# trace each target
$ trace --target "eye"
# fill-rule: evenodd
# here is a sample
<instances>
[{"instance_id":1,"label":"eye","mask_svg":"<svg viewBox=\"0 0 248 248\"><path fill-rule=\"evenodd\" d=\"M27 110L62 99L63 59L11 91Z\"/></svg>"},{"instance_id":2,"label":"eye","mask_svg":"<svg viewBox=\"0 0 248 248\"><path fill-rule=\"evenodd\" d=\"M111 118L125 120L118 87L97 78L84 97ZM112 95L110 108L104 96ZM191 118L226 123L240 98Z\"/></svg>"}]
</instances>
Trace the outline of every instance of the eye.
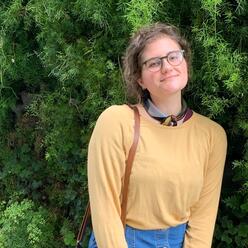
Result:
<instances>
[{"instance_id":1,"label":"eye","mask_svg":"<svg viewBox=\"0 0 248 248\"><path fill-rule=\"evenodd\" d=\"M174 52L170 54L169 53L168 58L170 61L171 62L177 61L181 59L181 56L180 55L182 54Z\"/></svg>"},{"instance_id":2,"label":"eye","mask_svg":"<svg viewBox=\"0 0 248 248\"><path fill-rule=\"evenodd\" d=\"M161 60L158 58L150 60L147 62L147 67L150 68L154 68L162 66L161 65Z\"/></svg>"}]
</instances>

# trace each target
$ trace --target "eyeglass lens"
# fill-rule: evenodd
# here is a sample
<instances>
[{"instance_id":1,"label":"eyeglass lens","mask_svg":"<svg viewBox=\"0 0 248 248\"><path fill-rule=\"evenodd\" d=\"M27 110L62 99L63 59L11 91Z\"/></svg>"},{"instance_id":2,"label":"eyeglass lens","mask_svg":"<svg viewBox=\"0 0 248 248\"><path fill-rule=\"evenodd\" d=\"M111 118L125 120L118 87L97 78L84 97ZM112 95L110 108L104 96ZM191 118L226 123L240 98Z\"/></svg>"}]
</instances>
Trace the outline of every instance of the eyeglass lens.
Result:
<instances>
[{"instance_id":1,"label":"eyeglass lens","mask_svg":"<svg viewBox=\"0 0 248 248\"><path fill-rule=\"evenodd\" d=\"M178 50L180 51L174 51L170 52L167 56L155 58L153 58L145 62L146 66L149 70L153 72L158 71L162 68L164 58L165 59L166 59L169 64L173 66L176 66L180 64L183 60L183 50Z\"/></svg>"}]
</instances>

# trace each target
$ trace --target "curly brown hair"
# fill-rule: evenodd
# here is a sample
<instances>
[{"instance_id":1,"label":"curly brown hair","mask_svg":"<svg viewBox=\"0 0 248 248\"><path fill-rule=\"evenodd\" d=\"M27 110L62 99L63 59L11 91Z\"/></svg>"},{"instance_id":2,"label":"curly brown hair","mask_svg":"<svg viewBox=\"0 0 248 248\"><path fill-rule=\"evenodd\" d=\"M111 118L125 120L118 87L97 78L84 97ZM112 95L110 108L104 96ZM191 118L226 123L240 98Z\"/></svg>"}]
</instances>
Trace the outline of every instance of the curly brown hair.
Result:
<instances>
[{"instance_id":1,"label":"curly brown hair","mask_svg":"<svg viewBox=\"0 0 248 248\"><path fill-rule=\"evenodd\" d=\"M190 74L191 62L191 52L189 44L186 40L180 33L177 27L170 25L162 23L155 23L150 25L142 27L138 31L134 33L130 40L129 45L127 48L123 58L123 68L124 78L126 85L126 92L128 100L133 99L137 102L141 102L150 94L146 90L142 90L141 86L137 82L141 75L141 57L144 49L146 45L155 40L162 37L162 36L166 36L177 42L184 51L185 51L184 55L187 63L189 75Z\"/></svg>"}]
</instances>

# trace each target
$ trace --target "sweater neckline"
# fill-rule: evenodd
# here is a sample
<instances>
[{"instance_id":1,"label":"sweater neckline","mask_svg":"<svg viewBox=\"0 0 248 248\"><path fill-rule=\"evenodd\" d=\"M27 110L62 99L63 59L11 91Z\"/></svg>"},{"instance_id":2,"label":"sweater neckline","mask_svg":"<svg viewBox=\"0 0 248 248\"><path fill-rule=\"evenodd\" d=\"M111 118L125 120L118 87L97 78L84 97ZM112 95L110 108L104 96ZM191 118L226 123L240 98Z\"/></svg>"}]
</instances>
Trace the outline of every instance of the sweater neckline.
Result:
<instances>
[{"instance_id":1,"label":"sweater neckline","mask_svg":"<svg viewBox=\"0 0 248 248\"><path fill-rule=\"evenodd\" d=\"M146 117L141 114L140 113L140 117L141 123L143 123L147 125L163 129L170 130L175 130L183 128L185 128L192 125L192 124L195 120L196 116L196 113L192 110L193 113L191 117L186 121L177 126L170 126L162 125L158 122L153 121ZM127 108L131 111L132 111L128 105L126 104L125 104ZM150 118L152 118L151 116Z\"/></svg>"}]
</instances>

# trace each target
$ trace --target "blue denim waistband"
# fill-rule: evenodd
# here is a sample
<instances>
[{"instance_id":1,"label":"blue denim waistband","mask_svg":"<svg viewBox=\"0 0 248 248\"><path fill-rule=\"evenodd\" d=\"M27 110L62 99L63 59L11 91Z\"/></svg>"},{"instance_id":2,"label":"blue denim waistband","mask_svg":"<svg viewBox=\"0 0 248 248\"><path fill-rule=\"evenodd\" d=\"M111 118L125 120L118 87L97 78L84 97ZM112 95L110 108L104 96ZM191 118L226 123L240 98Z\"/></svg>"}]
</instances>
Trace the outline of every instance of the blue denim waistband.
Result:
<instances>
[{"instance_id":1,"label":"blue denim waistband","mask_svg":"<svg viewBox=\"0 0 248 248\"><path fill-rule=\"evenodd\" d=\"M138 229L128 226L126 226L125 234L127 243L128 243L128 248L182 248L186 229L187 225L186 223L173 227L172 227L165 229L143 230Z\"/></svg>"},{"instance_id":2,"label":"blue denim waistband","mask_svg":"<svg viewBox=\"0 0 248 248\"><path fill-rule=\"evenodd\" d=\"M143 230L134 228L127 225L125 231L125 235L128 246L128 248L182 248L186 229L187 227L187 223L184 223L177 226L165 229ZM93 232L90 238L90 239L88 248L97 248L97 247Z\"/></svg>"}]
</instances>

